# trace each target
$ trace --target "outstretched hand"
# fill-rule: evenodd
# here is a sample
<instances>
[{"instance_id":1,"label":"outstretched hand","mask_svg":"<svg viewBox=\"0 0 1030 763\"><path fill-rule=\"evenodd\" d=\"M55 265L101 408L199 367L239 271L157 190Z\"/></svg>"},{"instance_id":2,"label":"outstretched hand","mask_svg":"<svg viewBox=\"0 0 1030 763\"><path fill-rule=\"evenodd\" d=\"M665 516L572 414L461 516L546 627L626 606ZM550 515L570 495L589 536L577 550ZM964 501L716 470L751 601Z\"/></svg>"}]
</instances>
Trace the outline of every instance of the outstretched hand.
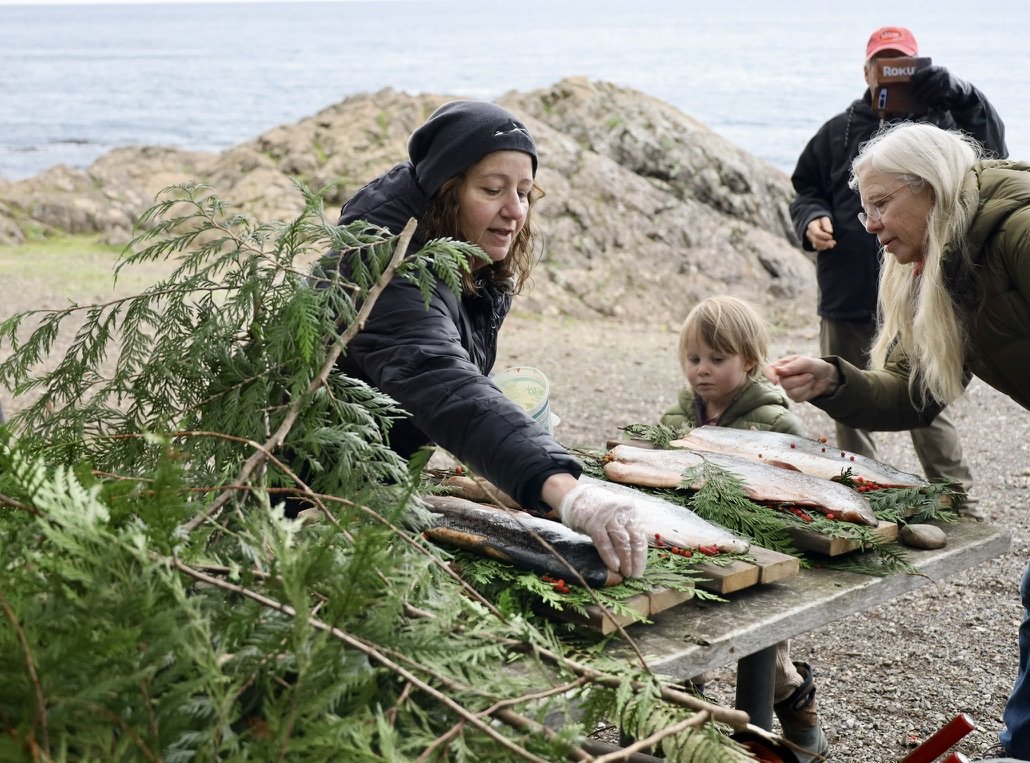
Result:
<instances>
[{"instance_id":1,"label":"outstretched hand","mask_svg":"<svg viewBox=\"0 0 1030 763\"><path fill-rule=\"evenodd\" d=\"M772 382L780 385L789 398L795 402L806 402L818 397L833 393L839 384L837 369L834 365L820 358L798 355L789 355L767 365L763 370L766 377Z\"/></svg>"},{"instance_id":2,"label":"outstretched hand","mask_svg":"<svg viewBox=\"0 0 1030 763\"><path fill-rule=\"evenodd\" d=\"M562 498L559 511L562 522L568 527L591 537L603 562L612 570L627 578L642 576L646 565L648 545L644 530L637 521L633 510L624 496L602 484L580 482Z\"/></svg>"}]
</instances>

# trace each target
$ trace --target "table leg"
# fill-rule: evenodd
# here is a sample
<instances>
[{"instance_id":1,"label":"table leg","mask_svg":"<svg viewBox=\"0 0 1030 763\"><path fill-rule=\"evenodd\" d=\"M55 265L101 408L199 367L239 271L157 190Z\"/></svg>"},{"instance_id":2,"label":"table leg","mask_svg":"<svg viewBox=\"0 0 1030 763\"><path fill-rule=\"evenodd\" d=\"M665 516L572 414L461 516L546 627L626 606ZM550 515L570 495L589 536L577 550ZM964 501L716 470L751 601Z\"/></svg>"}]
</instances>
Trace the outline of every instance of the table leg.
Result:
<instances>
[{"instance_id":1,"label":"table leg","mask_svg":"<svg viewBox=\"0 0 1030 763\"><path fill-rule=\"evenodd\" d=\"M737 667L736 700L735 704L737 709L747 712L753 724L770 731L772 727L776 651L775 644L738 660Z\"/></svg>"}]
</instances>

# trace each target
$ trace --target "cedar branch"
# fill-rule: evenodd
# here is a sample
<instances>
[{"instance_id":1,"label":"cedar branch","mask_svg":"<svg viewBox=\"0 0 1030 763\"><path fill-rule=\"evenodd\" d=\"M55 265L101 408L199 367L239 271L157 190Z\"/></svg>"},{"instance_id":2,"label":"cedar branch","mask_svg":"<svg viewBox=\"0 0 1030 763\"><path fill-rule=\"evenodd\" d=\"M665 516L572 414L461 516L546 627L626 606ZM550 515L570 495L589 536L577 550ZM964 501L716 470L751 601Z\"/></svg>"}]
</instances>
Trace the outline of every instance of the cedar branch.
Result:
<instances>
[{"instance_id":1,"label":"cedar branch","mask_svg":"<svg viewBox=\"0 0 1030 763\"><path fill-rule=\"evenodd\" d=\"M318 374L309 384L305 392L292 402L281 424L266 442L247 459L237 476L236 483L244 483L267 460L267 454L279 447L285 439L310 395L325 384L339 356L353 337L361 330L379 295L392 279L403 258L417 227L417 220L412 217L401 233L390 261L374 288L370 290L354 321L332 346ZM214 500L210 506L180 527L180 533L187 535L218 514L233 495L233 491L225 491Z\"/></svg>"}]
</instances>

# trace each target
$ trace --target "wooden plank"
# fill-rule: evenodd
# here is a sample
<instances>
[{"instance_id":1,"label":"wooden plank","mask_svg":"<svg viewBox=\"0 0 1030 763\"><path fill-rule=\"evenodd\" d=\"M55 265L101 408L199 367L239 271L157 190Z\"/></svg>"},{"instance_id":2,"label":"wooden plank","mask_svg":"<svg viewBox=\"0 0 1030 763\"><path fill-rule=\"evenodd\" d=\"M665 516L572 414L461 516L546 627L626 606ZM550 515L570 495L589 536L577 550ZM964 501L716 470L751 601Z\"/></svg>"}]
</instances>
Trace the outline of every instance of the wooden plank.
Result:
<instances>
[{"instance_id":1,"label":"wooden plank","mask_svg":"<svg viewBox=\"0 0 1030 763\"><path fill-rule=\"evenodd\" d=\"M788 531L794 544L799 550L816 552L828 556L835 556L859 550L859 544L855 541L844 538L827 536L804 528L789 528ZM889 542L895 540L898 534L898 526L895 522L880 521L873 534L882 542Z\"/></svg>"},{"instance_id":2,"label":"wooden plank","mask_svg":"<svg viewBox=\"0 0 1030 763\"><path fill-rule=\"evenodd\" d=\"M759 569L759 583L764 584L792 577L800 573L800 561L797 557L762 547L752 546L748 554L755 559Z\"/></svg>"},{"instance_id":3,"label":"wooden plank","mask_svg":"<svg viewBox=\"0 0 1030 763\"><path fill-rule=\"evenodd\" d=\"M800 560L791 555L753 545L748 553L753 562L734 562L727 566L719 566L712 564L700 565L697 570L709 579L704 582L698 583L699 587L717 594L727 594L756 585L774 582L800 574Z\"/></svg>"},{"instance_id":4,"label":"wooden plank","mask_svg":"<svg viewBox=\"0 0 1030 763\"><path fill-rule=\"evenodd\" d=\"M544 615L566 621L585 625L599 632L603 635L609 635L617 631L619 625L626 626L647 617L649 613L649 593L636 595L625 603L639 616L618 614L606 612L599 607L588 607L586 616L570 610L559 611L543 606L538 610Z\"/></svg>"},{"instance_id":5,"label":"wooden plank","mask_svg":"<svg viewBox=\"0 0 1030 763\"><path fill-rule=\"evenodd\" d=\"M749 562L735 561L727 565L717 565L709 563L698 565L694 568L699 575L703 575L705 579L696 583L699 588L721 595L744 589L760 583L760 570L758 565Z\"/></svg>"},{"instance_id":6,"label":"wooden plank","mask_svg":"<svg viewBox=\"0 0 1030 763\"><path fill-rule=\"evenodd\" d=\"M693 592L662 588L639 594L623 602L624 606L632 610L632 614L616 614L594 606L588 607L586 616L570 611L559 612L548 607L542 607L540 611L548 616L585 625L605 635L609 635L617 631L619 626L626 626L640 621L660 612L668 610L693 598Z\"/></svg>"},{"instance_id":7,"label":"wooden plank","mask_svg":"<svg viewBox=\"0 0 1030 763\"><path fill-rule=\"evenodd\" d=\"M648 614L653 615L680 604L694 597L693 591L679 591L672 589L657 589L647 593L648 603Z\"/></svg>"}]
</instances>

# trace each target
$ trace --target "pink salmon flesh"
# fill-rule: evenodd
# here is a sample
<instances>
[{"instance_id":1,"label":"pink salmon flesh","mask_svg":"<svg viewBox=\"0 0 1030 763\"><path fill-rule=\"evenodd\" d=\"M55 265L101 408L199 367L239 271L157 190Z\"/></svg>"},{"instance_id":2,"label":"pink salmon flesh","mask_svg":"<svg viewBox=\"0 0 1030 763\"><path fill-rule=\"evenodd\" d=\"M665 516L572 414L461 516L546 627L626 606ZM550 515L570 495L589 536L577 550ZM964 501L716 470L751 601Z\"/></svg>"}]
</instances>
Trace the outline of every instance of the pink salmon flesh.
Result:
<instances>
[{"instance_id":1,"label":"pink salmon flesh","mask_svg":"<svg viewBox=\"0 0 1030 763\"><path fill-rule=\"evenodd\" d=\"M920 476L901 471L889 465L862 455L841 450L830 444L790 434L766 431L736 429L709 425L695 428L680 438L669 443L671 448L683 448L698 452L720 452L770 464L787 466L812 476L830 480L850 469L853 478L858 477L884 487L897 488L925 487L929 483Z\"/></svg>"},{"instance_id":2,"label":"pink salmon flesh","mask_svg":"<svg viewBox=\"0 0 1030 763\"><path fill-rule=\"evenodd\" d=\"M813 509L841 520L875 527L879 523L867 499L860 493L839 483L793 470L717 452L696 453L683 448L660 450L619 444L608 452L608 461L603 468L608 479L619 482L659 488L680 488L698 489L702 483L684 484L684 471L701 468L706 461L738 478L747 496L755 502L766 504L785 504Z\"/></svg>"}]
</instances>

